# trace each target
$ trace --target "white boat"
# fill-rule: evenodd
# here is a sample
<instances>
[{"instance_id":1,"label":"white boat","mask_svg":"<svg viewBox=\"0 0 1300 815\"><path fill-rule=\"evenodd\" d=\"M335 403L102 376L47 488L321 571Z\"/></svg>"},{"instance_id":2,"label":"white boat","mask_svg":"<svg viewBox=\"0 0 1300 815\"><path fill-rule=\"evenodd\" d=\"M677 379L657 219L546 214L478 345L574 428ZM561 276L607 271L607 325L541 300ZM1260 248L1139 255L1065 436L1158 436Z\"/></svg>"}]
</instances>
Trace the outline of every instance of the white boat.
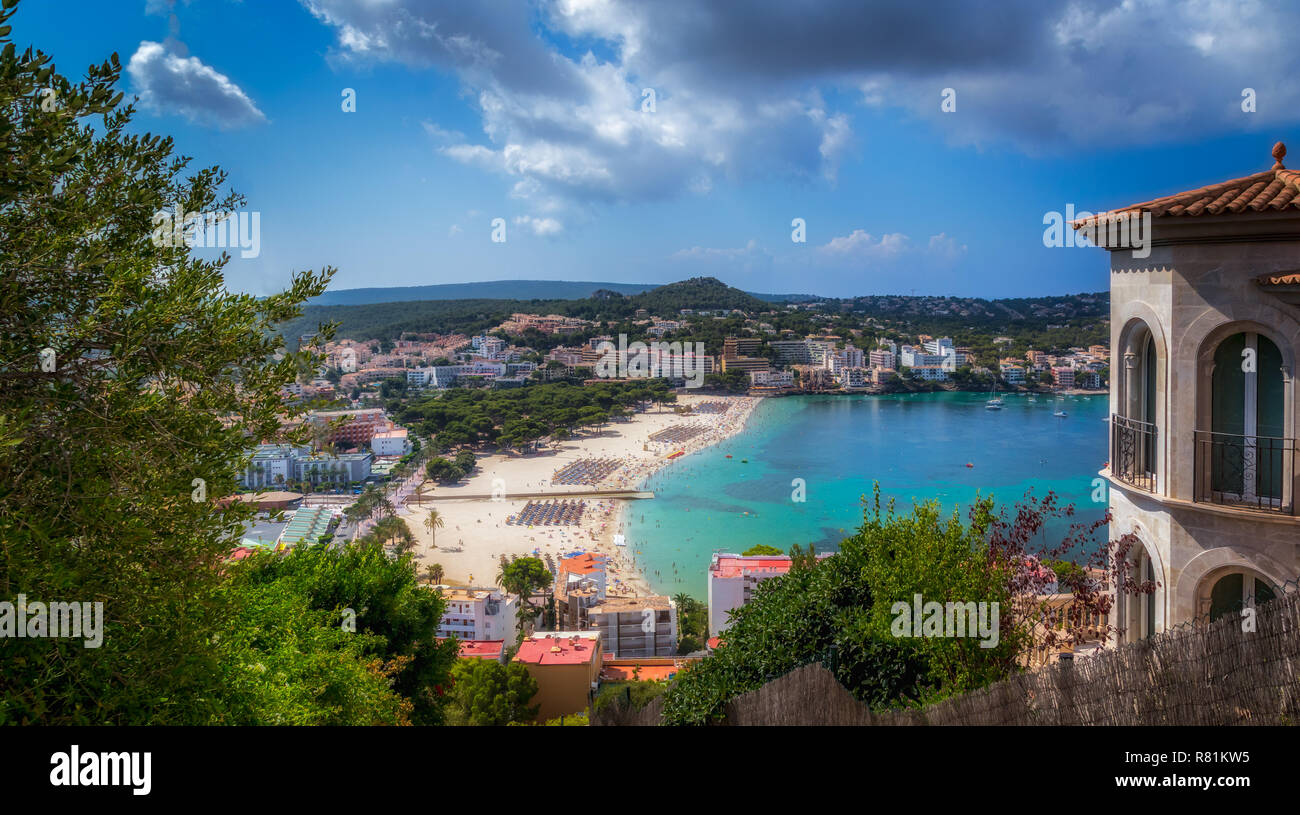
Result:
<instances>
[{"instance_id":1,"label":"white boat","mask_svg":"<svg viewBox=\"0 0 1300 815\"><path fill-rule=\"evenodd\" d=\"M989 400L986 404L986 410L1002 410L1002 402L999 400Z\"/></svg>"},{"instance_id":2,"label":"white boat","mask_svg":"<svg viewBox=\"0 0 1300 815\"><path fill-rule=\"evenodd\" d=\"M1064 418L1068 415L1065 410L1058 410L1053 413L1054 417Z\"/></svg>"}]
</instances>

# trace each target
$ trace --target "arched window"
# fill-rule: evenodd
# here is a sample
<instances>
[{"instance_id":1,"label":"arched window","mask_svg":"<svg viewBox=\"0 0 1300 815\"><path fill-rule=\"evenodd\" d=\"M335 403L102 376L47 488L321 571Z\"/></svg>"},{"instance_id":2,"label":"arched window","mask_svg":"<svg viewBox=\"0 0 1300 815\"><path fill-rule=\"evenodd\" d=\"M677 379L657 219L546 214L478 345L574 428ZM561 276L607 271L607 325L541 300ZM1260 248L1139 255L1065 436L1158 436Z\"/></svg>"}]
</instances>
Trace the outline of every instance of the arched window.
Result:
<instances>
[{"instance_id":1,"label":"arched window","mask_svg":"<svg viewBox=\"0 0 1300 815\"><path fill-rule=\"evenodd\" d=\"M1281 373L1283 361L1278 347L1267 337L1253 332L1243 332L1226 337L1215 350L1211 389L1211 432L1209 458L1211 490L1226 502L1254 503L1275 508L1282 506L1284 467L1291 467L1291 458L1284 440L1284 380Z\"/></svg>"},{"instance_id":2,"label":"arched window","mask_svg":"<svg viewBox=\"0 0 1300 815\"><path fill-rule=\"evenodd\" d=\"M1123 345L1122 361L1124 369L1121 381L1120 413L1112 418L1112 440L1111 471L1114 476L1127 483L1149 491L1154 491L1157 456L1157 352L1155 339L1147 326L1139 322L1132 327Z\"/></svg>"},{"instance_id":3,"label":"arched window","mask_svg":"<svg viewBox=\"0 0 1300 815\"><path fill-rule=\"evenodd\" d=\"M1149 637L1156 633L1157 595L1158 588L1146 595L1145 599L1143 637ZM1143 578L1146 582L1156 583L1156 577L1152 559L1144 553L1145 566Z\"/></svg>"},{"instance_id":4,"label":"arched window","mask_svg":"<svg viewBox=\"0 0 1300 815\"><path fill-rule=\"evenodd\" d=\"M1162 571L1147 545L1139 539L1132 547L1126 558L1129 578L1136 583L1151 583L1155 589L1149 593L1123 592L1119 598L1118 626L1123 630L1124 641L1129 642L1155 635L1164 629L1163 613L1164 583Z\"/></svg>"},{"instance_id":5,"label":"arched window","mask_svg":"<svg viewBox=\"0 0 1300 815\"><path fill-rule=\"evenodd\" d=\"M1247 607L1254 606L1270 601L1276 596L1276 590L1269 581L1246 569L1233 569L1219 577L1213 583L1209 591L1208 602L1208 615L1211 622Z\"/></svg>"}]
</instances>

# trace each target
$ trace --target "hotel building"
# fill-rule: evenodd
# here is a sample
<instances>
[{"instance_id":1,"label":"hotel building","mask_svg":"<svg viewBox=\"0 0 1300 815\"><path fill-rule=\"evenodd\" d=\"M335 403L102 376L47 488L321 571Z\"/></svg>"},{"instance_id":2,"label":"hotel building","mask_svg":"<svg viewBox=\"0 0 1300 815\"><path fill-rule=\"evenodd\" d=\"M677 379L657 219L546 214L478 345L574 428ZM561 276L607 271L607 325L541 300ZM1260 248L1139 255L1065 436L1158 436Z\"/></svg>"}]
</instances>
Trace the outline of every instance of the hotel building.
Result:
<instances>
[{"instance_id":1,"label":"hotel building","mask_svg":"<svg viewBox=\"0 0 1300 815\"><path fill-rule=\"evenodd\" d=\"M715 636L726 630L729 612L746 604L752 599L753 590L763 580L788 573L792 562L790 556L743 556L736 554L714 553L708 573L707 597L709 618L709 633Z\"/></svg>"},{"instance_id":2,"label":"hotel building","mask_svg":"<svg viewBox=\"0 0 1300 815\"><path fill-rule=\"evenodd\" d=\"M673 656L677 652L678 622L676 603L668 596L647 596L649 597L608 598L587 609L587 628L600 632L603 650L617 658Z\"/></svg>"},{"instance_id":3,"label":"hotel building","mask_svg":"<svg viewBox=\"0 0 1300 815\"><path fill-rule=\"evenodd\" d=\"M438 589L444 598L446 606L438 631L438 637L455 637L461 641L482 640L501 640L514 641L518 630L517 614L518 610L518 598L493 588L455 587L439 584Z\"/></svg>"}]
</instances>

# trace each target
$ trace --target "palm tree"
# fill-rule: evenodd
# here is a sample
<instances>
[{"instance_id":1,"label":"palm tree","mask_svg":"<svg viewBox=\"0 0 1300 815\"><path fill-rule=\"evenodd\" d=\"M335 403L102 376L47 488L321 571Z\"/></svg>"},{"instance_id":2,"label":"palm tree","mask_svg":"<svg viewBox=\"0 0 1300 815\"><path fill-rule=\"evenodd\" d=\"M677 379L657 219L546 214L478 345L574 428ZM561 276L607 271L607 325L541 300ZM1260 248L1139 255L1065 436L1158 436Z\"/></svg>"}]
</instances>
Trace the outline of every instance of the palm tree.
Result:
<instances>
[{"instance_id":1,"label":"palm tree","mask_svg":"<svg viewBox=\"0 0 1300 815\"><path fill-rule=\"evenodd\" d=\"M444 521L437 509L429 511L428 516L424 522L425 527L430 531L431 539L431 547L436 549L435 535L436 537L436 529L444 527Z\"/></svg>"},{"instance_id":2,"label":"palm tree","mask_svg":"<svg viewBox=\"0 0 1300 815\"><path fill-rule=\"evenodd\" d=\"M426 581L431 585L437 585L442 583L445 575L444 568L439 564L435 563L426 567L425 574Z\"/></svg>"},{"instance_id":3,"label":"palm tree","mask_svg":"<svg viewBox=\"0 0 1300 815\"><path fill-rule=\"evenodd\" d=\"M372 532L380 543L385 545L396 542L395 548L400 553L409 552L414 546L415 540L406 521L392 514L379 520L373 528Z\"/></svg>"}]
</instances>

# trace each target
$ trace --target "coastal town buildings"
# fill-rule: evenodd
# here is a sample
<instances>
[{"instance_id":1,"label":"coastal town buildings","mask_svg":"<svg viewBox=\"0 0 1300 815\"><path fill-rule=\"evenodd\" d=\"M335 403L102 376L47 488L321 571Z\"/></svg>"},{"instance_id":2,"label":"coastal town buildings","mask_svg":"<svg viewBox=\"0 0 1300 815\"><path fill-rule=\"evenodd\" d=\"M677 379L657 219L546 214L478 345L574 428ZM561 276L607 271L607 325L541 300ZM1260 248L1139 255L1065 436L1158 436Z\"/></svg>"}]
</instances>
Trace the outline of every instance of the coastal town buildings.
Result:
<instances>
[{"instance_id":1,"label":"coastal town buildings","mask_svg":"<svg viewBox=\"0 0 1300 815\"><path fill-rule=\"evenodd\" d=\"M410 452L412 447L407 429L398 427L393 427L389 429L376 432L371 439L371 449L375 456L403 456Z\"/></svg>"},{"instance_id":2,"label":"coastal town buildings","mask_svg":"<svg viewBox=\"0 0 1300 815\"><path fill-rule=\"evenodd\" d=\"M518 598L504 593L499 589L438 585L438 589L447 603L437 634L441 637L455 637L463 641L482 640L506 640L513 641L518 632Z\"/></svg>"},{"instance_id":3,"label":"coastal town buildings","mask_svg":"<svg viewBox=\"0 0 1300 815\"><path fill-rule=\"evenodd\" d=\"M606 653L621 658L672 656L677 651L678 621L676 603L672 598L664 596L606 598L587 609L587 628L598 631Z\"/></svg>"},{"instance_id":4,"label":"coastal town buildings","mask_svg":"<svg viewBox=\"0 0 1300 815\"><path fill-rule=\"evenodd\" d=\"M750 372L751 384L755 386L786 389L795 387L795 374L791 371L775 371L768 368Z\"/></svg>"},{"instance_id":5,"label":"coastal town buildings","mask_svg":"<svg viewBox=\"0 0 1300 815\"><path fill-rule=\"evenodd\" d=\"M1110 484L1111 537L1130 536L1137 542L1129 556L1136 578L1153 581L1157 590L1145 596L1119 595L1113 619L1123 641L1148 636L1193 620L1209 620L1276 595L1300 573L1300 520L1297 516L1297 438L1300 434L1300 402L1296 398L1297 354L1300 350L1300 280L1296 239L1300 234L1300 172L1284 168L1285 146L1276 145L1271 169L1075 221L1073 227L1095 233L1111 252L1111 453L1102 474ZM1123 218L1149 218L1149 257L1106 240Z\"/></svg>"},{"instance_id":6,"label":"coastal town buildings","mask_svg":"<svg viewBox=\"0 0 1300 815\"><path fill-rule=\"evenodd\" d=\"M580 713L587 709L597 689L603 658L603 650L599 631L558 631L534 635L524 640L512 660L524 665L537 684L538 690L530 702L539 708L535 719L542 722L562 716Z\"/></svg>"},{"instance_id":7,"label":"coastal town buildings","mask_svg":"<svg viewBox=\"0 0 1300 815\"><path fill-rule=\"evenodd\" d=\"M590 321L553 314L544 316L520 313L511 314L510 319L501 323L496 330L505 333L513 335L523 334L526 330L535 330L544 334L575 333L594 323Z\"/></svg>"},{"instance_id":8,"label":"coastal town buildings","mask_svg":"<svg viewBox=\"0 0 1300 815\"><path fill-rule=\"evenodd\" d=\"M609 557L602 554L588 552L561 559L558 564L553 584L558 618L562 626L575 629L583 628L588 622L588 610L606 598L608 581L607 568Z\"/></svg>"},{"instance_id":9,"label":"coastal town buildings","mask_svg":"<svg viewBox=\"0 0 1300 815\"><path fill-rule=\"evenodd\" d=\"M748 603L756 586L765 579L789 573L792 559L788 556L743 556L736 554L714 553L708 570L707 599L709 618L709 633L715 636L726 630L729 624L728 613Z\"/></svg>"},{"instance_id":10,"label":"coastal town buildings","mask_svg":"<svg viewBox=\"0 0 1300 815\"><path fill-rule=\"evenodd\" d=\"M370 477L374 456L368 452L339 454L335 455L313 454L307 446L264 444L254 448L250 462L238 479L243 487L253 489L283 486L292 481L305 482L314 485L342 485L363 482Z\"/></svg>"},{"instance_id":11,"label":"coastal town buildings","mask_svg":"<svg viewBox=\"0 0 1300 815\"><path fill-rule=\"evenodd\" d=\"M383 408L366 408L364 409L316 411L307 414L307 421L326 431L328 440L333 444L344 447L355 447L368 446L373 435L379 431L389 429L392 425Z\"/></svg>"},{"instance_id":12,"label":"coastal town buildings","mask_svg":"<svg viewBox=\"0 0 1300 815\"><path fill-rule=\"evenodd\" d=\"M463 659L485 659L505 664L506 644L504 640L458 640L458 658ZM439 642L445 641L446 637L438 637Z\"/></svg>"}]
</instances>

